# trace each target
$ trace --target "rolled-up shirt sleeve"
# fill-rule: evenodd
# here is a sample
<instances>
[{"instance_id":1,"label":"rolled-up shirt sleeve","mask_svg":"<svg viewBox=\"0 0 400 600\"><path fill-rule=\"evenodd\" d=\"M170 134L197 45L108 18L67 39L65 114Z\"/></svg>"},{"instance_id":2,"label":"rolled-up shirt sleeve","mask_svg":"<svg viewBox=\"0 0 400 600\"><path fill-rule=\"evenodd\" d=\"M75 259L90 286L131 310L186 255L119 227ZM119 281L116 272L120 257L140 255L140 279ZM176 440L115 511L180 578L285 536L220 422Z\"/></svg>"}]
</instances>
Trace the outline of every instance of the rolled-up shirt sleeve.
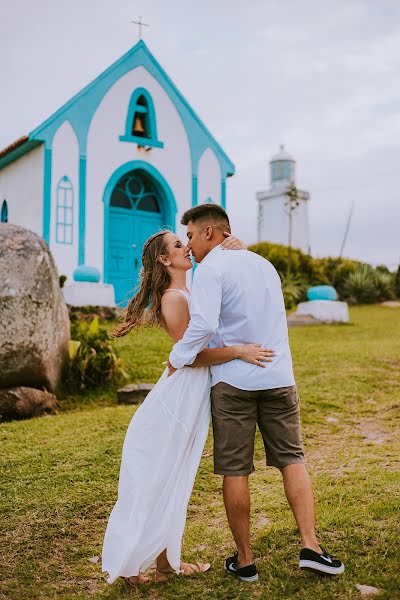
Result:
<instances>
[{"instance_id":1,"label":"rolled-up shirt sleeve","mask_svg":"<svg viewBox=\"0 0 400 600\"><path fill-rule=\"evenodd\" d=\"M187 329L182 339L174 345L169 357L169 362L174 368L178 369L186 365L191 365L199 352L206 348L209 342L218 328L221 308L222 288L222 284L220 275L207 265L200 265L196 271L192 291L190 307L190 321Z\"/></svg>"}]
</instances>

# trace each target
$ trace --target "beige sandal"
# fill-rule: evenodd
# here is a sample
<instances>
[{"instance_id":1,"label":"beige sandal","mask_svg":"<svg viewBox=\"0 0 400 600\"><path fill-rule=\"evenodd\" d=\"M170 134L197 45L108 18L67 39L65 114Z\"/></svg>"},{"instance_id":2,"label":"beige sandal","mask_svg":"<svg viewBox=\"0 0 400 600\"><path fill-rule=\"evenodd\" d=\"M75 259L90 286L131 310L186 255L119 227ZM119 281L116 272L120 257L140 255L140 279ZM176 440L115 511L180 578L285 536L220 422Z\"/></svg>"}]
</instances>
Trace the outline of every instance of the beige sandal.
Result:
<instances>
[{"instance_id":1,"label":"beige sandal","mask_svg":"<svg viewBox=\"0 0 400 600\"><path fill-rule=\"evenodd\" d=\"M211 563L203 563L199 562L191 563L186 563L182 562L180 566L180 573L178 574L174 571L170 571L156 570L156 583L166 583L170 580L176 576L190 576L199 573L204 573L208 571L211 567Z\"/></svg>"},{"instance_id":2,"label":"beige sandal","mask_svg":"<svg viewBox=\"0 0 400 600\"><path fill-rule=\"evenodd\" d=\"M133 587L140 585L145 585L150 583L150 578L145 575L141 574L140 572L138 576L122 577L122 578L127 584Z\"/></svg>"}]
</instances>

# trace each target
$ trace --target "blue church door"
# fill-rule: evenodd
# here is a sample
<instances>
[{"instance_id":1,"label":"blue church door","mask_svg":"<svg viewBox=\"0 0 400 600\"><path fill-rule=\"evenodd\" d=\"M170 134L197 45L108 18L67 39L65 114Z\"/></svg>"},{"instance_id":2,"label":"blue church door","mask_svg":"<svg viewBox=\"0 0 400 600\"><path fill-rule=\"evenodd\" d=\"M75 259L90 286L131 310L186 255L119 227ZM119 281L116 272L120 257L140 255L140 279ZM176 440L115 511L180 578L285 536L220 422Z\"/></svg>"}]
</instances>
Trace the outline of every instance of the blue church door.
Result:
<instances>
[{"instance_id":1,"label":"blue church door","mask_svg":"<svg viewBox=\"0 0 400 600\"><path fill-rule=\"evenodd\" d=\"M114 284L116 303L120 306L125 306L133 295L139 280L139 273L141 266L142 249L145 241L154 233L163 227L165 220L163 216L164 201L163 192L151 176L144 171L136 170L128 173L119 179L111 195L108 220L107 282Z\"/></svg>"}]
</instances>

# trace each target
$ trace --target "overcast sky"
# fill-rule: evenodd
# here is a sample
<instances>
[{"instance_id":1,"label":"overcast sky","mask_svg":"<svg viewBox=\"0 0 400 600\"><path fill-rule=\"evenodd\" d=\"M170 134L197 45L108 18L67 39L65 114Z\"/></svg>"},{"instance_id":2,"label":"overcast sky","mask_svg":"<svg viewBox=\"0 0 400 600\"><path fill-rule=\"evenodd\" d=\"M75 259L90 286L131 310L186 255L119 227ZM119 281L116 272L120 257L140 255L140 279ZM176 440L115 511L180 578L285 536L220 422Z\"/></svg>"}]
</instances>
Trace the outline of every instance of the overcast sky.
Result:
<instances>
[{"instance_id":1,"label":"overcast sky","mask_svg":"<svg viewBox=\"0 0 400 600\"><path fill-rule=\"evenodd\" d=\"M297 161L297 186L310 192L311 253L319 256L338 255L352 201L355 207L345 252L347 256L396 267L400 258L400 0L250 0L245 2L233 0L0 0L0 59L1 65L0 148L26 134L137 42L137 28L129 22L140 15L152 26L143 31L147 45L236 165L236 174L228 183L228 208L235 231L249 243L257 240L255 192L269 187L269 160L282 143Z\"/></svg>"}]
</instances>

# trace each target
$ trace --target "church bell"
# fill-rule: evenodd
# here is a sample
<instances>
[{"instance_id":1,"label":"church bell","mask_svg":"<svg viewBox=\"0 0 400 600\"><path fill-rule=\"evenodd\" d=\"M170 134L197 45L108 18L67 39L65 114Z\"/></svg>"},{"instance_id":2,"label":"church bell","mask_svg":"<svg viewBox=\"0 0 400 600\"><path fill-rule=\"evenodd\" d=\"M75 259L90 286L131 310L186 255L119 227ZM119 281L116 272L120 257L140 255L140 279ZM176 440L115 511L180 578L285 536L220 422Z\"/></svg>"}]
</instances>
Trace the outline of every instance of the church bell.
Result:
<instances>
[{"instance_id":1,"label":"church bell","mask_svg":"<svg viewBox=\"0 0 400 600\"><path fill-rule=\"evenodd\" d=\"M140 136L142 137L145 136L145 130L143 124L143 120L142 116L138 113L136 113L134 119L133 132L132 130L133 135Z\"/></svg>"}]
</instances>

